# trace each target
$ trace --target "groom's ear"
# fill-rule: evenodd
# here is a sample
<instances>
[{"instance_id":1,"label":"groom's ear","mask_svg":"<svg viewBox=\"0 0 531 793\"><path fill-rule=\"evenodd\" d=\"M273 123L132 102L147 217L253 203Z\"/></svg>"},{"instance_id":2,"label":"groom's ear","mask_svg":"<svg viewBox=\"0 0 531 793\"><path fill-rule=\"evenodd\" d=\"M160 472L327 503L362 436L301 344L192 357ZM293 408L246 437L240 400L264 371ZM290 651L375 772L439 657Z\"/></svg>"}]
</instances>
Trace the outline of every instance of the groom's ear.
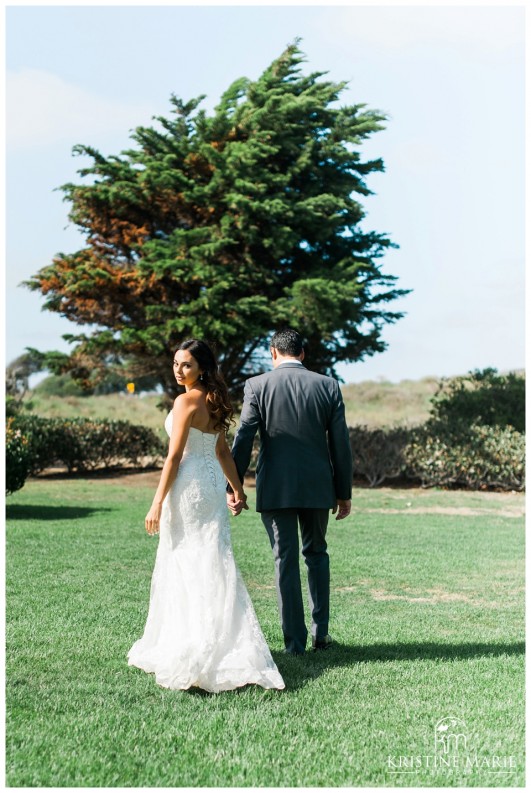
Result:
<instances>
[{"instance_id":1,"label":"groom's ear","mask_svg":"<svg viewBox=\"0 0 531 793\"><path fill-rule=\"evenodd\" d=\"M304 361L305 355L304 349L303 349L299 358L302 363L303 359Z\"/></svg>"}]
</instances>

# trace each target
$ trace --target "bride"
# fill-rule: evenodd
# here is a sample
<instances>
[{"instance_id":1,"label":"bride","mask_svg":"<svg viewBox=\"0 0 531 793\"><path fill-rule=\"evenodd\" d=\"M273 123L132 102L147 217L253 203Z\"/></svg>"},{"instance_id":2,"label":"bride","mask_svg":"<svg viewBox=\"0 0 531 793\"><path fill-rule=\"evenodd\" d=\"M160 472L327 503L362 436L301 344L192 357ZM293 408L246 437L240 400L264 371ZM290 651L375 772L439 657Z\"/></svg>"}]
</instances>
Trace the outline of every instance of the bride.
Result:
<instances>
[{"instance_id":1,"label":"bride","mask_svg":"<svg viewBox=\"0 0 531 793\"><path fill-rule=\"evenodd\" d=\"M232 415L227 389L211 348L202 340L190 339L181 344L174 356L174 373L178 384L186 391L176 398L173 409L166 418L165 427L170 438L168 453L153 502L145 520L145 527L149 535L160 534L151 584L149 608L143 636L134 643L127 655L128 664L154 674L158 685L172 689L187 689L194 686L210 692L229 690L248 684L277 689L285 688L284 682L273 660L233 555L226 499L226 479L233 488L238 505L247 508L246 499L225 437Z\"/></svg>"}]
</instances>

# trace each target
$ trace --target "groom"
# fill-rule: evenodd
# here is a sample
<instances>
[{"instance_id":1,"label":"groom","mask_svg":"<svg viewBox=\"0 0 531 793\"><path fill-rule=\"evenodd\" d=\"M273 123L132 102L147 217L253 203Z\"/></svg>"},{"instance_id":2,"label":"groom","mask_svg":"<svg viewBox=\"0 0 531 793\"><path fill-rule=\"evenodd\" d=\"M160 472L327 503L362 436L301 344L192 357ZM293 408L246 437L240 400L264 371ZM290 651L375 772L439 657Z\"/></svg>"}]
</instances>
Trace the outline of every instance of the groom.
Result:
<instances>
[{"instance_id":1,"label":"groom","mask_svg":"<svg viewBox=\"0 0 531 793\"><path fill-rule=\"evenodd\" d=\"M304 353L301 336L295 330L287 329L275 333L271 341L272 371L246 380L241 420L231 449L241 481L249 465L255 433L259 430L261 440L256 481L257 500L256 505L268 534L275 559L277 593L286 653L301 654L305 651L307 636L300 580L298 526L301 532L302 552L307 568L310 606L312 614L312 646L314 650L327 649L332 641L328 634L330 581L327 545L325 538L330 508L338 520L347 517L351 511L352 457L342 397L336 380L310 371L303 365ZM228 506L235 515L240 513L232 493L227 494Z\"/></svg>"}]
</instances>

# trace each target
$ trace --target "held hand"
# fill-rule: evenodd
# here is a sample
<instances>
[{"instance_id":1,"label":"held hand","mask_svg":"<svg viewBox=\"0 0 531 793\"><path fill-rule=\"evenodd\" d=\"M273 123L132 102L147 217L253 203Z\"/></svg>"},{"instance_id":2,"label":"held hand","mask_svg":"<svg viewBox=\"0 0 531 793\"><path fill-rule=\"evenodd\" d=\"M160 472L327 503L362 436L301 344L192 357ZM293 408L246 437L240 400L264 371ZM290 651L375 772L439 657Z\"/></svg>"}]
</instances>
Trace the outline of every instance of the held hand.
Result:
<instances>
[{"instance_id":1,"label":"held hand","mask_svg":"<svg viewBox=\"0 0 531 793\"><path fill-rule=\"evenodd\" d=\"M340 520L346 517L350 514L351 510L351 499L345 500L341 499L337 499L336 506L332 510L333 515L337 513L336 520Z\"/></svg>"},{"instance_id":2,"label":"held hand","mask_svg":"<svg viewBox=\"0 0 531 793\"><path fill-rule=\"evenodd\" d=\"M145 528L148 534L153 535L158 534L160 527L160 518L162 509L161 505L152 505L145 519Z\"/></svg>"},{"instance_id":3,"label":"held hand","mask_svg":"<svg viewBox=\"0 0 531 793\"><path fill-rule=\"evenodd\" d=\"M239 493L227 493L227 505L232 514L235 516L239 515L243 509L249 509L247 502L247 496L243 492Z\"/></svg>"},{"instance_id":4,"label":"held hand","mask_svg":"<svg viewBox=\"0 0 531 793\"><path fill-rule=\"evenodd\" d=\"M241 511L241 503L234 492L228 492L226 497L227 501L227 506L231 513L235 516L239 515Z\"/></svg>"}]
</instances>

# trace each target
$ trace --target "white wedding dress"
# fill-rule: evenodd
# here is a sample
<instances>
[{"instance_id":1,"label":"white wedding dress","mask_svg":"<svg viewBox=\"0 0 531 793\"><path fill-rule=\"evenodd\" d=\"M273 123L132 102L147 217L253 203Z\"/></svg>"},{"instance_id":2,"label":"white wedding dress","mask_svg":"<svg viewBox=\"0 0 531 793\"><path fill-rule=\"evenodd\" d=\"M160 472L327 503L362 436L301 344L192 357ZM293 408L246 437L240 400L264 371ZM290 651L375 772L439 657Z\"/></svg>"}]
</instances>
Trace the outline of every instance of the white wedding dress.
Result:
<instances>
[{"instance_id":1,"label":"white wedding dress","mask_svg":"<svg viewBox=\"0 0 531 793\"><path fill-rule=\"evenodd\" d=\"M172 689L186 689L195 686L210 692L229 690L248 684L256 684L265 688L281 689L285 686L265 640L244 582L235 562L231 545L229 515L226 503L225 478L215 453L217 436L191 427L177 475L163 503L158 547L151 583L149 610L143 636L133 644L127 655L128 664L154 674L158 685ZM171 434L172 412L165 421L166 431Z\"/></svg>"}]
</instances>

